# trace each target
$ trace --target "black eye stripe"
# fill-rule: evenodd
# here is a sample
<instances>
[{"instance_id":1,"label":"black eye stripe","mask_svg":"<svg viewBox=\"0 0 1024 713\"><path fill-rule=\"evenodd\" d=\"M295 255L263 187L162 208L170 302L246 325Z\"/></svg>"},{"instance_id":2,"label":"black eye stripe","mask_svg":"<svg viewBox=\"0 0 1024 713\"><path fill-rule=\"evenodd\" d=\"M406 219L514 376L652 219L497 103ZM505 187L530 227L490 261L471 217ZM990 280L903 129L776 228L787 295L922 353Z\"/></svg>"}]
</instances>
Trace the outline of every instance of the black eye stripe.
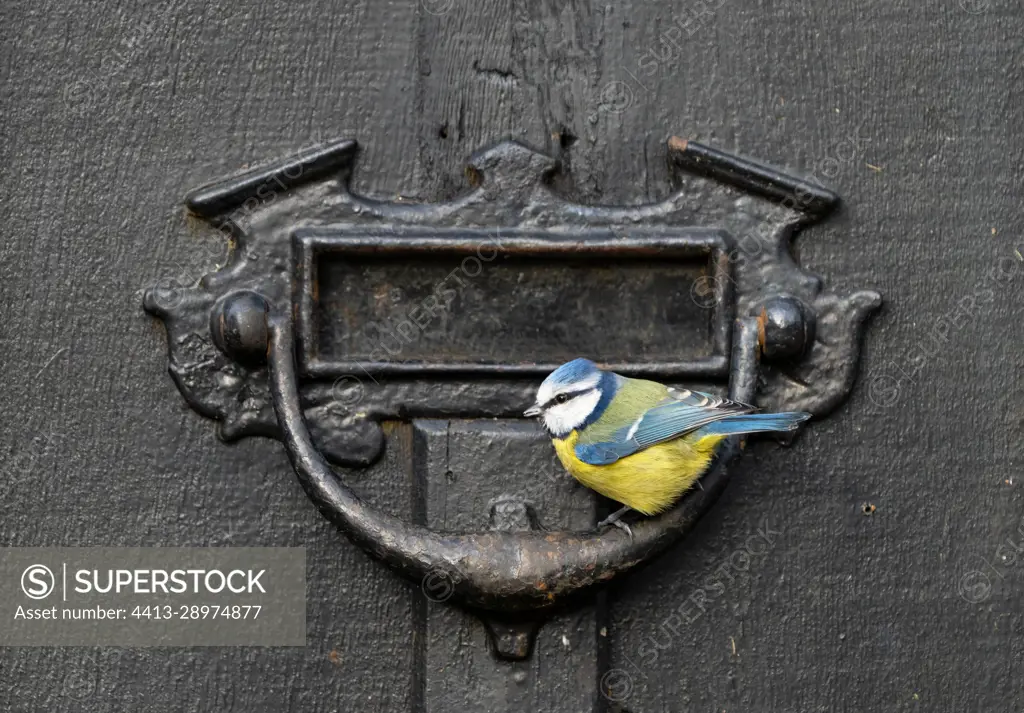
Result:
<instances>
[{"instance_id":1,"label":"black eye stripe","mask_svg":"<svg viewBox=\"0 0 1024 713\"><path fill-rule=\"evenodd\" d=\"M559 402L558 399L564 396L568 396L568 400L592 391L597 387L590 387L590 388L574 391L560 393L542 405L542 409L546 409L563 402Z\"/></svg>"}]
</instances>

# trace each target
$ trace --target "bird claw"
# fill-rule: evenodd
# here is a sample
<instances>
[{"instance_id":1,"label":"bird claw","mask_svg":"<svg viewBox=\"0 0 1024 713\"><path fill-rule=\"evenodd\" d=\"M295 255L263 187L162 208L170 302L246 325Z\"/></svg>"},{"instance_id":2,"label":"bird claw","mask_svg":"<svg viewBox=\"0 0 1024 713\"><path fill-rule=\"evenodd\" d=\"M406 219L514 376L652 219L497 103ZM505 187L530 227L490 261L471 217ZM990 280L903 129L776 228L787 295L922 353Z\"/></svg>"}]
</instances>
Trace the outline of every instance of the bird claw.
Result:
<instances>
[{"instance_id":1,"label":"bird claw","mask_svg":"<svg viewBox=\"0 0 1024 713\"><path fill-rule=\"evenodd\" d=\"M633 532L627 524L621 519L623 515L630 511L630 507L625 507L619 510L616 510L596 524L598 530L606 526L612 525L621 530L625 533L630 536L630 542L633 542Z\"/></svg>"},{"instance_id":2,"label":"bird claw","mask_svg":"<svg viewBox=\"0 0 1024 713\"><path fill-rule=\"evenodd\" d=\"M615 520L609 523L609 524L624 531L628 536L631 542L633 541L633 534L629 525L625 523L620 520Z\"/></svg>"},{"instance_id":3,"label":"bird claw","mask_svg":"<svg viewBox=\"0 0 1024 713\"><path fill-rule=\"evenodd\" d=\"M626 523L616 517L605 517L604 519L597 523L597 530L611 526L619 529L630 536L630 542L633 542L633 532Z\"/></svg>"}]
</instances>

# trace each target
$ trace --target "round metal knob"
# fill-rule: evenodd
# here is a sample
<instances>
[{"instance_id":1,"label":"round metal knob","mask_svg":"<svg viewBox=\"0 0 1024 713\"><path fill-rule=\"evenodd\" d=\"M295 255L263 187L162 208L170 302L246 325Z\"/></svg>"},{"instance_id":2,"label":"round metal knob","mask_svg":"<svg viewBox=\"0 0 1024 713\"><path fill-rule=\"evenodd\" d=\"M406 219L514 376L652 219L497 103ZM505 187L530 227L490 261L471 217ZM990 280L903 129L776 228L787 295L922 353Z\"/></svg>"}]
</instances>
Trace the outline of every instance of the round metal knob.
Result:
<instances>
[{"instance_id":1,"label":"round metal knob","mask_svg":"<svg viewBox=\"0 0 1024 713\"><path fill-rule=\"evenodd\" d=\"M789 296L778 296L770 299L763 305L760 318L763 357L769 361L778 361L798 358L807 352L815 337L816 320L812 311L799 299Z\"/></svg>"},{"instance_id":2,"label":"round metal knob","mask_svg":"<svg viewBox=\"0 0 1024 713\"><path fill-rule=\"evenodd\" d=\"M269 306L265 298L257 293L249 291L241 291L228 294L215 305L211 313L210 331L214 342L220 350L230 358L247 366L257 367L266 364L269 341L267 318Z\"/></svg>"}]
</instances>

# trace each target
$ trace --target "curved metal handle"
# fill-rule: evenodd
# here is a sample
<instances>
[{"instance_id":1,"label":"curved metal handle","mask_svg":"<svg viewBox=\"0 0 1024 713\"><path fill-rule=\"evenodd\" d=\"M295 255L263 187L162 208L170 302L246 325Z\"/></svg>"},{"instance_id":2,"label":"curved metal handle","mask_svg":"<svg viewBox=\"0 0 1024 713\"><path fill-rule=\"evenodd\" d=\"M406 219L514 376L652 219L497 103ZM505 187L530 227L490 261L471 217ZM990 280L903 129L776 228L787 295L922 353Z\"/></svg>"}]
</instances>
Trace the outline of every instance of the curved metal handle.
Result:
<instances>
[{"instance_id":1,"label":"curved metal handle","mask_svg":"<svg viewBox=\"0 0 1024 713\"><path fill-rule=\"evenodd\" d=\"M616 578L655 556L691 529L723 492L729 477L728 464L740 449L740 437L732 437L725 443L712 469L702 478L703 489L689 494L672 510L634 525L632 539L613 527L603 532L491 532L460 534L438 532L401 520L368 506L342 483L313 444L300 404L292 323L282 316L268 316L268 355L272 401L288 455L304 490L321 512L356 544L408 578L421 583L428 575L445 578L451 584L452 600L470 608L508 613L549 609L564 603L568 598ZM730 398L752 402L756 386L759 348L757 320L747 319L736 322L730 377Z\"/></svg>"}]
</instances>

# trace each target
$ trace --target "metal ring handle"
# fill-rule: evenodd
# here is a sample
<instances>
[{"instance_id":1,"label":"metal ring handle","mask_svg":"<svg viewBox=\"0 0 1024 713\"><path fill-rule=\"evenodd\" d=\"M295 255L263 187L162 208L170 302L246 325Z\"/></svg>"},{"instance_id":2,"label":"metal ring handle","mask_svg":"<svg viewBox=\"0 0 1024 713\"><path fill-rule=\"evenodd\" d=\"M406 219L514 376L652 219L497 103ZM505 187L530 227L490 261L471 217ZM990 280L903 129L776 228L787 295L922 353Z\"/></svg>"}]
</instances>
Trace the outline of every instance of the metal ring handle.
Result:
<instances>
[{"instance_id":1,"label":"metal ring handle","mask_svg":"<svg viewBox=\"0 0 1024 713\"><path fill-rule=\"evenodd\" d=\"M306 493L324 515L360 547L417 584L429 575L446 578L452 589L451 600L469 608L507 613L552 609L572 597L622 575L658 554L689 531L722 494L730 476L728 466L740 449L741 437L729 437L712 468L702 479L703 489L688 494L670 511L634 524L632 540L614 527L602 532L489 532L460 534L439 532L404 521L368 506L343 484L314 445L301 410L292 323L284 317L268 315L270 390L285 449ZM733 340L729 397L752 402L756 388L759 349L757 321L749 319L737 321Z\"/></svg>"}]
</instances>

